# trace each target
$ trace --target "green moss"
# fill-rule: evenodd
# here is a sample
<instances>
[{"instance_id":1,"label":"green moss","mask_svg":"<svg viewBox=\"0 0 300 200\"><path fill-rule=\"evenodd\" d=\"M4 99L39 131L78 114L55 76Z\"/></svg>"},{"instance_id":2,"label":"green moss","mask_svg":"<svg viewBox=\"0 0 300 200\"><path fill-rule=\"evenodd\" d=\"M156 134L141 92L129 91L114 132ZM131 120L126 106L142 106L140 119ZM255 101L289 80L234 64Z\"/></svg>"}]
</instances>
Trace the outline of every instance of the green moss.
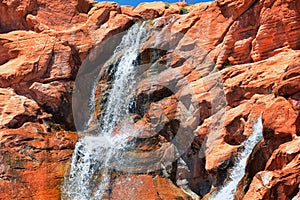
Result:
<instances>
[{"instance_id":1,"label":"green moss","mask_svg":"<svg viewBox=\"0 0 300 200\"><path fill-rule=\"evenodd\" d=\"M168 9L170 6L171 5L167 2L165 2L165 9Z\"/></svg>"},{"instance_id":2,"label":"green moss","mask_svg":"<svg viewBox=\"0 0 300 200\"><path fill-rule=\"evenodd\" d=\"M154 23L153 19L152 19L148 21L147 26L153 26L154 24Z\"/></svg>"},{"instance_id":3,"label":"green moss","mask_svg":"<svg viewBox=\"0 0 300 200\"><path fill-rule=\"evenodd\" d=\"M221 104L222 106L226 106L227 105L226 100L222 100Z\"/></svg>"},{"instance_id":4,"label":"green moss","mask_svg":"<svg viewBox=\"0 0 300 200\"><path fill-rule=\"evenodd\" d=\"M187 14L188 12L187 8L183 7L182 7L179 9L181 15L182 14Z\"/></svg>"},{"instance_id":5,"label":"green moss","mask_svg":"<svg viewBox=\"0 0 300 200\"><path fill-rule=\"evenodd\" d=\"M163 100L167 100L168 98L169 97L164 97Z\"/></svg>"},{"instance_id":6,"label":"green moss","mask_svg":"<svg viewBox=\"0 0 300 200\"><path fill-rule=\"evenodd\" d=\"M101 105L104 101L104 99L102 98L97 100L96 99L96 104L95 108L98 109L102 106Z\"/></svg>"},{"instance_id":7,"label":"green moss","mask_svg":"<svg viewBox=\"0 0 300 200\"><path fill-rule=\"evenodd\" d=\"M45 121L46 125L49 127L50 131L52 130L56 131L60 131L61 129L60 125L52 121Z\"/></svg>"},{"instance_id":8,"label":"green moss","mask_svg":"<svg viewBox=\"0 0 300 200\"><path fill-rule=\"evenodd\" d=\"M223 68L229 68L233 66L234 65L229 65L231 64L227 65Z\"/></svg>"}]
</instances>

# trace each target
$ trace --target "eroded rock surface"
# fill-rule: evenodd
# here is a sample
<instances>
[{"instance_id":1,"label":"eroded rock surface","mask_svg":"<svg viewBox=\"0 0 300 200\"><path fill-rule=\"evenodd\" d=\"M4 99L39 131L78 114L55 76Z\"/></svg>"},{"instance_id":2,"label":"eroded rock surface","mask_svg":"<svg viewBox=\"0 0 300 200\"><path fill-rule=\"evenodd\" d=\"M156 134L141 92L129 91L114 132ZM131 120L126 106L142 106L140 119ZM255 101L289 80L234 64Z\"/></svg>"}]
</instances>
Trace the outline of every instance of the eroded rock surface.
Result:
<instances>
[{"instance_id":1,"label":"eroded rock surface","mask_svg":"<svg viewBox=\"0 0 300 200\"><path fill-rule=\"evenodd\" d=\"M236 199L298 199L300 182L299 173L300 97L300 5L299 1L277 0L246 1L219 0L215 2L190 5L184 3L168 4L162 2L141 4L135 8L107 2L94 3L87 0L63 1L25 0L9 0L0 2L0 174L0 199L60 199L63 177L68 172L69 162L78 136L72 115L88 117L83 113L72 113L72 93L75 87L85 95L83 86L75 82L76 75L84 63L94 63L81 81L86 82L92 77L89 73L98 68L97 57L113 51L119 40L110 41L112 45L100 46L117 34L122 34L135 23L144 19L150 19L148 26L152 27L153 34L143 46L139 62L144 65L137 71L142 78L134 95L137 104L130 117L134 124L132 128L138 132L129 142L135 141L135 146L126 152L140 163L144 163L143 168L133 167L129 173L121 168L115 175L108 199L138 199L142 196L146 199L190 199L196 196L207 197L225 182L236 155L242 144L252 132L252 126L261 114L264 121L263 140L255 147L246 167L246 174L240 183L236 195ZM165 164L165 169L151 168L149 158L153 155L161 156L162 160L172 160ZM100 87L98 97L103 97L105 92L110 87L108 75L105 80L99 82ZM179 157L174 156L172 144L178 145L183 151ZM77 100L73 104L86 106L87 102Z\"/></svg>"}]
</instances>

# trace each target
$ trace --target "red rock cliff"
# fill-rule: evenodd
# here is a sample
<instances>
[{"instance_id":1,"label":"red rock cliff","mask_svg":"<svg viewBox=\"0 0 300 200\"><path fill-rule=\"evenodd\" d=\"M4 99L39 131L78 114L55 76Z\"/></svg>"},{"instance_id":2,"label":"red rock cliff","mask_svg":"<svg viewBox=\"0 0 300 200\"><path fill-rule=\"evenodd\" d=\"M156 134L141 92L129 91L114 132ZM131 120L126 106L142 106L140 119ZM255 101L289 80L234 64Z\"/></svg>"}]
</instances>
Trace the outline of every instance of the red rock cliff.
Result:
<instances>
[{"instance_id":1,"label":"red rock cliff","mask_svg":"<svg viewBox=\"0 0 300 200\"><path fill-rule=\"evenodd\" d=\"M72 93L77 72L86 59L93 60L93 49L114 35L126 30L133 24L143 18L150 19L161 17L156 25L160 31L156 36L167 40L161 40L161 46L172 44L175 51L163 53L158 61L162 66L158 75L153 79L149 78L142 81L137 96L142 97L144 93L150 95L152 100L139 117L136 128L143 130L146 134L150 122L162 115L166 116L163 129L140 144L139 150L145 153L140 159L146 159L147 154L160 151L162 144L168 144L178 121L178 96L190 98L192 103L199 105L193 114L195 120L180 123L195 136L182 158L188 163L186 172L174 164L172 177L166 178L159 173L120 175L116 176L110 195L111 199L153 199L188 199L192 198L176 185L182 177L188 180L188 187L200 197L206 198L225 181L229 167L241 144L252 132L252 125L262 112L264 126L263 139L255 148L248 161L245 176L240 183L235 198L248 200L261 199L286 199L299 198L300 178L299 136L300 132L300 2L296 0L217 0L211 3L202 3L189 6L183 3L168 5L164 3L145 3L137 7L121 6L115 3L93 3L86 0L49 1L39 0L0 0L0 159L0 199L60 199L63 177L68 172L69 162L78 136L74 127L71 103ZM150 38L143 49L146 56L155 42L155 38ZM170 93L166 87L169 83L176 81L175 92ZM128 192L122 185L131 186L136 192ZM181 7L187 8L188 14L180 15ZM143 62L150 62L146 57ZM152 84L159 87L148 87ZM158 105L163 109L155 109Z\"/></svg>"}]
</instances>

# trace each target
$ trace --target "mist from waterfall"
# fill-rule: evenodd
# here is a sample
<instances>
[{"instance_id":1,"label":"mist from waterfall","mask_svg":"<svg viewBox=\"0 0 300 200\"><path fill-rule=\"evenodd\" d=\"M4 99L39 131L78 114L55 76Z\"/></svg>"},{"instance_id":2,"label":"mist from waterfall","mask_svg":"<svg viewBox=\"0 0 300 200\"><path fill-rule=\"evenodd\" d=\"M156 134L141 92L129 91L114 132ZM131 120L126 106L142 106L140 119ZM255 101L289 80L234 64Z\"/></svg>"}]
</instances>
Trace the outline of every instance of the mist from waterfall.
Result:
<instances>
[{"instance_id":1,"label":"mist from waterfall","mask_svg":"<svg viewBox=\"0 0 300 200\"><path fill-rule=\"evenodd\" d=\"M253 132L246 141L242 143L243 149L238 156L238 159L230 173L229 181L218 191L216 195L209 199L212 200L233 200L234 198L237 187L240 181L245 174L245 170L247 162L247 160L256 144L262 139L262 131L263 127L262 120L262 116L260 116L257 120L257 121L253 126Z\"/></svg>"},{"instance_id":2,"label":"mist from waterfall","mask_svg":"<svg viewBox=\"0 0 300 200\"><path fill-rule=\"evenodd\" d=\"M71 167L69 176L65 177L63 189L65 199L80 200L91 200L102 199L104 194L109 191L111 162L118 160L118 152L124 148L126 139L130 133L126 132L122 134L113 135L116 125L120 125L124 117L129 114L129 105L132 99L131 95L132 89L135 83L135 64L141 47L149 35L146 22L133 25L123 37L121 42L117 48L115 49L113 57L116 55L121 55L115 67L114 79L112 83L112 87L108 96L104 116L101 122L101 127L97 135L89 136L85 136L78 141L73 154Z\"/></svg>"}]
</instances>

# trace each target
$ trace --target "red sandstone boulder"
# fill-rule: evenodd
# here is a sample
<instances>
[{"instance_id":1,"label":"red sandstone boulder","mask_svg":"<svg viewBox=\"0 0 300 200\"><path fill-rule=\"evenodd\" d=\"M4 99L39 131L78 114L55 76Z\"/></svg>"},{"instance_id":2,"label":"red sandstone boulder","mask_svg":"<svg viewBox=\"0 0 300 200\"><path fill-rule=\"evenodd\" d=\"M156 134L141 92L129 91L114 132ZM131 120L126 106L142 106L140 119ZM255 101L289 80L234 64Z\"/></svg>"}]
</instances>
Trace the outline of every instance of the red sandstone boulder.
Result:
<instances>
[{"instance_id":1,"label":"red sandstone boulder","mask_svg":"<svg viewBox=\"0 0 300 200\"><path fill-rule=\"evenodd\" d=\"M0 11L1 15L0 20L0 33L9 31L13 30L17 30L19 29L24 30L29 29L28 25L26 23L25 19L27 14L31 13L37 7L37 3L36 1L28 0L23 1L21 0L10 0L6 1L1 1L0 4Z\"/></svg>"},{"instance_id":2,"label":"red sandstone boulder","mask_svg":"<svg viewBox=\"0 0 300 200\"><path fill-rule=\"evenodd\" d=\"M245 175L241 180L238 185L237 190L235 196L235 200L242 199L245 195L248 190L252 180L255 175L261 171L265 170L266 165L268 161L272 155L275 149L276 151L280 145L290 141L293 139L291 137L281 138L277 138L273 137L273 138L264 139L259 142L255 147L252 152L247 161L247 165L245 171Z\"/></svg>"},{"instance_id":3,"label":"red sandstone boulder","mask_svg":"<svg viewBox=\"0 0 300 200\"><path fill-rule=\"evenodd\" d=\"M59 31L73 28L78 24L85 22L87 18L86 14L92 6L92 3L87 0L72 1L70 0L64 3L60 3L60 1L50 1L38 0L35 8L33 12L26 16L26 21L29 27L34 30L38 32L49 30L54 30Z\"/></svg>"},{"instance_id":4,"label":"red sandstone boulder","mask_svg":"<svg viewBox=\"0 0 300 200\"><path fill-rule=\"evenodd\" d=\"M283 97L279 97L274 100L266 109L263 114L264 128L264 138L279 137L295 136L296 134L296 124L297 115L291 104L285 99Z\"/></svg>"},{"instance_id":5,"label":"red sandstone boulder","mask_svg":"<svg viewBox=\"0 0 300 200\"><path fill-rule=\"evenodd\" d=\"M23 125L23 123L30 121L35 121L39 113L39 107L37 103L31 99L28 98L24 96L18 95L17 95L13 89L9 88L3 89L5 88L1 88L0 91L0 111L1 109L0 118L0 129L5 127L8 128L15 128L19 127Z\"/></svg>"},{"instance_id":6,"label":"red sandstone boulder","mask_svg":"<svg viewBox=\"0 0 300 200\"><path fill-rule=\"evenodd\" d=\"M125 175L119 177L115 179L112 191L111 198L117 200L121 198L136 200L138 200L142 197L145 199L192 199L188 195L184 193L181 189L175 186L169 179L163 178L159 176L155 176L153 177L149 175Z\"/></svg>"},{"instance_id":7,"label":"red sandstone boulder","mask_svg":"<svg viewBox=\"0 0 300 200\"><path fill-rule=\"evenodd\" d=\"M231 25L222 42L220 52L218 56L216 68L220 69L233 64L239 64L263 60L281 52L283 52L290 48L293 49L299 49L300 44L298 38L300 34L299 24L294 22L299 20L299 6L296 2L290 1L272 1L273 3L266 1L254 2L256 1L217 1L217 3L220 7L222 14L235 20Z\"/></svg>"},{"instance_id":8,"label":"red sandstone boulder","mask_svg":"<svg viewBox=\"0 0 300 200\"><path fill-rule=\"evenodd\" d=\"M101 2L94 5L96 6L92 8L88 14L88 19L86 23L88 27L88 30L95 30L97 29L111 17L110 15L116 14L121 12L120 7L117 3Z\"/></svg>"},{"instance_id":9,"label":"red sandstone boulder","mask_svg":"<svg viewBox=\"0 0 300 200\"><path fill-rule=\"evenodd\" d=\"M135 17L139 16L134 12L135 7L133 6L121 6L121 13L129 16Z\"/></svg>"},{"instance_id":10,"label":"red sandstone boulder","mask_svg":"<svg viewBox=\"0 0 300 200\"><path fill-rule=\"evenodd\" d=\"M299 165L300 161L299 152L299 138L292 141L284 144L283 144L273 153L272 157L268 161L266 169L256 174L252 182L248 191L243 199L247 200L258 199L262 200L275 199L289 199L293 198L295 194L297 194L299 189L297 185L299 185L300 180L299 175L300 170Z\"/></svg>"},{"instance_id":11,"label":"red sandstone boulder","mask_svg":"<svg viewBox=\"0 0 300 200\"><path fill-rule=\"evenodd\" d=\"M287 68L285 72L281 77L281 79L279 83L275 89L274 90L275 94L283 96L292 95L299 92L300 88L300 63L299 59L295 59L295 61Z\"/></svg>"},{"instance_id":12,"label":"red sandstone boulder","mask_svg":"<svg viewBox=\"0 0 300 200\"><path fill-rule=\"evenodd\" d=\"M231 0L216 0L217 5L221 8L222 12L223 15L227 17L231 17L234 19L236 19L248 9L255 3L255 0L243 0L239 1Z\"/></svg>"},{"instance_id":13,"label":"red sandstone boulder","mask_svg":"<svg viewBox=\"0 0 300 200\"><path fill-rule=\"evenodd\" d=\"M267 163L266 162L266 167L265 169L269 171L273 171L282 169L296 157L300 152L300 146L298 145L300 140L299 138L295 138L292 142L290 142L280 145L279 148L274 151L271 157Z\"/></svg>"},{"instance_id":14,"label":"red sandstone boulder","mask_svg":"<svg viewBox=\"0 0 300 200\"><path fill-rule=\"evenodd\" d=\"M106 22L107 23L102 24L102 26L94 31L91 31L91 37L93 40L95 44L99 44L111 37L128 29L134 23L135 19L127 15L114 13L112 17L109 18Z\"/></svg>"},{"instance_id":15,"label":"red sandstone boulder","mask_svg":"<svg viewBox=\"0 0 300 200\"><path fill-rule=\"evenodd\" d=\"M162 16L165 10L165 8L166 4L162 2L152 2L150 3L142 3L137 6L134 10L134 12L138 14L140 16L145 19L151 19L156 18Z\"/></svg>"},{"instance_id":16,"label":"red sandstone boulder","mask_svg":"<svg viewBox=\"0 0 300 200\"><path fill-rule=\"evenodd\" d=\"M51 60L55 38L49 36L44 34L39 34L32 32L19 31L16 31L5 34L1 34L0 38L2 51L5 53L0 55L2 62L0 68L0 87L8 87L14 84L19 83L22 81L29 81L40 77L46 72ZM10 59L8 61L6 55L8 55Z\"/></svg>"},{"instance_id":17,"label":"red sandstone boulder","mask_svg":"<svg viewBox=\"0 0 300 200\"><path fill-rule=\"evenodd\" d=\"M38 1L30 0L23 1L13 0L5 1L0 3L1 16L0 20L0 24L1 32L6 32L11 30L22 29L28 30L29 29L34 30L39 32L45 30L51 29L56 30L62 30L67 29L71 27L75 24L84 22L86 19L86 14L92 6L92 2L88 0L69 1L62 3L59 1L50 1L36 0Z\"/></svg>"},{"instance_id":18,"label":"red sandstone boulder","mask_svg":"<svg viewBox=\"0 0 300 200\"><path fill-rule=\"evenodd\" d=\"M295 111L298 116L296 122L295 121L297 135L299 136L300 134L300 93L298 93L294 95L289 98L289 101Z\"/></svg>"},{"instance_id":19,"label":"red sandstone boulder","mask_svg":"<svg viewBox=\"0 0 300 200\"><path fill-rule=\"evenodd\" d=\"M252 47L251 56L254 61L258 61L269 57L279 52L284 51L280 48L285 47L293 49L299 49L300 45L299 39L300 31L300 24L295 22L300 20L300 15L298 11L299 9L299 5L297 5L296 1L273 1L273 3L265 1L261 3L263 7L261 10L260 19L259 23L260 25L255 38L252 43ZM288 9L293 8L295 9Z\"/></svg>"},{"instance_id":20,"label":"red sandstone boulder","mask_svg":"<svg viewBox=\"0 0 300 200\"><path fill-rule=\"evenodd\" d=\"M259 5L255 5L249 8L248 10L232 23L227 33L221 46L222 49L217 59L216 63L216 67L220 69L224 67L228 67L232 65L247 63L251 63L252 59L250 55L252 42L255 37L258 25L257 19L259 18ZM238 13L237 10L232 10L234 16ZM251 0L246 2L251 3ZM234 4L234 2L231 3Z\"/></svg>"},{"instance_id":21,"label":"red sandstone boulder","mask_svg":"<svg viewBox=\"0 0 300 200\"><path fill-rule=\"evenodd\" d=\"M280 78L282 74L292 63L299 61L299 51L290 51L285 53L281 53L269 59L259 62L251 64L246 64L239 67L230 67L222 73L224 81L226 98L230 106L235 106L239 104L244 100L250 98L253 94L257 93L262 94L270 94L275 87L275 83L279 84ZM288 61L284 60L287 56L289 57Z\"/></svg>"}]
</instances>

